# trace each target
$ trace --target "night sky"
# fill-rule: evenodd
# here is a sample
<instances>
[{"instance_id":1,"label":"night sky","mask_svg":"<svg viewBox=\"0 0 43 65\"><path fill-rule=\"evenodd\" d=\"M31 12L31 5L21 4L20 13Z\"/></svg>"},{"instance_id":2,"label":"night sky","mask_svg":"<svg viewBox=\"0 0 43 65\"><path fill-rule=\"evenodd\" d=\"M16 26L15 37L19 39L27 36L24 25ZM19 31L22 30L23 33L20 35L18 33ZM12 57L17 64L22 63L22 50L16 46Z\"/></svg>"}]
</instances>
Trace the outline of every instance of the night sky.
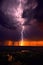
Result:
<instances>
[{"instance_id":1,"label":"night sky","mask_svg":"<svg viewBox=\"0 0 43 65\"><path fill-rule=\"evenodd\" d=\"M25 19L26 19L26 20L23 25L25 26L25 30L23 32L23 37L24 39L35 40L43 40L43 0L26 0L28 1L24 4L23 2L24 6L23 5L24 9L22 14L22 18ZM14 41L22 39L21 38L21 24L18 25L18 21L16 19L14 15L15 15L15 14L14 10L18 7L19 3L19 0L0 0L0 40L4 41L2 40L6 41L4 40L14 40ZM28 9L25 8L26 6L27 8ZM32 3L32 4L31 5L31 3ZM36 4L36 5L35 6L35 4Z\"/></svg>"}]
</instances>

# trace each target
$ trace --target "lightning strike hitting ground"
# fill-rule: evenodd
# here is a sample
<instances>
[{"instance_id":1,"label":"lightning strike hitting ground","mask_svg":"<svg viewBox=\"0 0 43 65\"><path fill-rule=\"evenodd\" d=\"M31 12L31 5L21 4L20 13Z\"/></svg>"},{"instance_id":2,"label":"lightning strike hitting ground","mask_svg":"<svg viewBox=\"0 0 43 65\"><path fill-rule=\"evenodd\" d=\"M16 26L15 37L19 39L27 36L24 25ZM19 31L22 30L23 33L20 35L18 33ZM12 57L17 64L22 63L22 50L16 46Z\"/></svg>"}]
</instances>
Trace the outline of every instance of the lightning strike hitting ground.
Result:
<instances>
[{"instance_id":1,"label":"lightning strike hitting ground","mask_svg":"<svg viewBox=\"0 0 43 65\"><path fill-rule=\"evenodd\" d=\"M17 8L16 13L15 11L16 20L19 21L17 22L21 24L21 29L22 27L21 34L21 43L20 43L22 46L23 42L23 34L24 28L23 23L24 25L25 20L26 19L22 18L23 8L22 4L22 0L19 0L19 2L20 2L18 7Z\"/></svg>"}]
</instances>

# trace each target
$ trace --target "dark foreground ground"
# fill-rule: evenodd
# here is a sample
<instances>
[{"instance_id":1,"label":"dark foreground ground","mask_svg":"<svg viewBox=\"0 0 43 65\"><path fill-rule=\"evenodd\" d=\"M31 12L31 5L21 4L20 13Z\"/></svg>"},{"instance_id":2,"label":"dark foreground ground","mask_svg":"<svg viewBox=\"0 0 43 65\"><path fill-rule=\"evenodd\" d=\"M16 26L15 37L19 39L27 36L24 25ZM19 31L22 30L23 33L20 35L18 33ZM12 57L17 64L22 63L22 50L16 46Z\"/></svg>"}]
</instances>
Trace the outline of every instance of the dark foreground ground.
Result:
<instances>
[{"instance_id":1,"label":"dark foreground ground","mask_svg":"<svg viewBox=\"0 0 43 65\"><path fill-rule=\"evenodd\" d=\"M0 65L40 65L38 64L43 65L43 47L0 47Z\"/></svg>"}]
</instances>

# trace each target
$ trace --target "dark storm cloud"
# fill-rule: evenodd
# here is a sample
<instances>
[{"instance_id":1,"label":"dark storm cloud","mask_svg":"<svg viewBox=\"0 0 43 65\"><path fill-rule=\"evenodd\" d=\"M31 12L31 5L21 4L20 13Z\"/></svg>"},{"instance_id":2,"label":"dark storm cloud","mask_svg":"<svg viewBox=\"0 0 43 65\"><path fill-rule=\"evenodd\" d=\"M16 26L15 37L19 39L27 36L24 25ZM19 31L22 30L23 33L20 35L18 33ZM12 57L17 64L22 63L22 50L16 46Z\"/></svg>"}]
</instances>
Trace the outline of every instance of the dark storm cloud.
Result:
<instances>
[{"instance_id":1,"label":"dark storm cloud","mask_svg":"<svg viewBox=\"0 0 43 65\"><path fill-rule=\"evenodd\" d=\"M3 0L0 0L0 6L2 4Z\"/></svg>"},{"instance_id":2,"label":"dark storm cloud","mask_svg":"<svg viewBox=\"0 0 43 65\"><path fill-rule=\"evenodd\" d=\"M27 27L25 31L24 32L24 38L28 39L29 40L43 40L43 31L40 30L37 25L29 25L28 27L26 26Z\"/></svg>"},{"instance_id":3,"label":"dark storm cloud","mask_svg":"<svg viewBox=\"0 0 43 65\"><path fill-rule=\"evenodd\" d=\"M43 0L37 0L38 4L38 5L36 9L36 13L35 17L37 20L37 21L41 23L42 21L43 23Z\"/></svg>"},{"instance_id":4,"label":"dark storm cloud","mask_svg":"<svg viewBox=\"0 0 43 65\"><path fill-rule=\"evenodd\" d=\"M21 27L16 27L14 23L14 26L12 22L16 22L17 21L13 20L12 16L6 15L5 16L5 11L7 11L8 7L10 8L11 7L12 9L13 6L16 7L18 3L18 0L3 0L5 1L1 0L0 1L1 5L0 12L0 39L3 40L20 40L21 36L21 30L19 28ZM37 5L36 9L30 11L29 9L25 10L24 11L22 15L23 18L27 18L26 24L27 24L26 27L28 24L28 27L24 32L24 38L27 38L33 40L37 40L41 39L39 40L43 39L43 32L39 30L37 25L30 25L29 26L28 21L29 23L32 17L34 19L35 17L36 20L43 20L43 5L42 3L43 1L41 0L36 1L38 2L38 7ZM31 0L30 1L28 0L29 2L27 4L31 3L33 1ZM3 4L1 3L4 2ZM5 6L4 7L4 5L5 5ZM14 19L15 19L15 18L14 17ZM38 22L39 21L37 21L37 22ZM37 24L37 23L36 22L36 24ZM24 25L25 25L25 24L24 23ZM30 26L30 29L29 27ZM41 18L42 18L42 19L41 19Z\"/></svg>"},{"instance_id":5,"label":"dark storm cloud","mask_svg":"<svg viewBox=\"0 0 43 65\"><path fill-rule=\"evenodd\" d=\"M1 10L0 12L0 25L1 25L7 28L12 29L16 29L16 26L12 26L14 25L10 23L12 20L13 19L10 20Z\"/></svg>"},{"instance_id":6,"label":"dark storm cloud","mask_svg":"<svg viewBox=\"0 0 43 65\"><path fill-rule=\"evenodd\" d=\"M15 40L13 41L19 40L21 35L19 31L18 30L14 30L8 29L2 26L0 26L0 40Z\"/></svg>"}]
</instances>

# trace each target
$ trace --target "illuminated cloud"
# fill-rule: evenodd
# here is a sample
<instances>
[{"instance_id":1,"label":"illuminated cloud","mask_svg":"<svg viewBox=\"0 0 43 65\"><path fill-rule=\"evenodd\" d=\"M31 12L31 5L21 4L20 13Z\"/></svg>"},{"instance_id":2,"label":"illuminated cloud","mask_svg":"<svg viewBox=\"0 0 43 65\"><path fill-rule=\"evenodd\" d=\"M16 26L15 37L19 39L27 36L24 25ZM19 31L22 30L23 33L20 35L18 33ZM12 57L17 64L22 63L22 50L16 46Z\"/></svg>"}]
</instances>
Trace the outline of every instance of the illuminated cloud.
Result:
<instances>
[{"instance_id":1,"label":"illuminated cloud","mask_svg":"<svg viewBox=\"0 0 43 65\"><path fill-rule=\"evenodd\" d=\"M40 40L43 39L43 33L42 30L39 29L39 27L42 29L42 27L40 27L41 25L38 26L38 23L37 23L37 18L34 18L34 15L36 14L36 11L35 10L36 10L37 6L39 6L37 0L4 0L2 5L1 5L0 9L1 9L1 11L2 13L0 15L1 18L0 19L1 22L0 22L0 39L5 40L7 39L7 40L14 40L15 41L15 40L22 40L22 43L26 37L26 39L29 39L30 40L31 39L31 40ZM10 43L12 45L12 42L9 41L9 42L7 42L6 44L9 43L9 46L10 46ZM23 15L24 14L24 17L22 17ZM39 14L38 16L41 15ZM41 13L40 11L39 13ZM24 13L24 12L26 12ZM41 7L41 6L40 7ZM39 11L39 10L38 10ZM35 11L35 12L34 12ZM38 14L38 13L37 13ZM4 15L3 15L4 14ZM16 42L17 43L17 42ZM16 45L16 44L15 45Z\"/></svg>"}]
</instances>

